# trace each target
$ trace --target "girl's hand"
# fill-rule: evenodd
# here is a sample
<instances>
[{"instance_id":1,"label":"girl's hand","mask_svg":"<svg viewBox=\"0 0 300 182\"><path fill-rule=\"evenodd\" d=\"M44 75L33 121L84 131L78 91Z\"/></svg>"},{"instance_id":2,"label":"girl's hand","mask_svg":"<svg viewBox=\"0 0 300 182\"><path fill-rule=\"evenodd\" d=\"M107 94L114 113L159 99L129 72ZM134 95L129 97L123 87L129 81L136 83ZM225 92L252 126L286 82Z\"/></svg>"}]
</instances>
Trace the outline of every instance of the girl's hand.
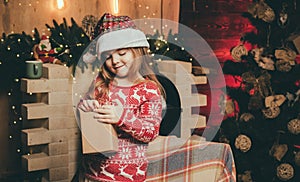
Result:
<instances>
[{"instance_id":1,"label":"girl's hand","mask_svg":"<svg viewBox=\"0 0 300 182\"><path fill-rule=\"evenodd\" d=\"M98 101L96 100L83 100L79 103L78 108L85 112L90 112L100 107L100 105Z\"/></svg>"},{"instance_id":2,"label":"girl's hand","mask_svg":"<svg viewBox=\"0 0 300 182\"><path fill-rule=\"evenodd\" d=\"M93 117L98 120L97 121L105 123L113 124L117 124L118 123L123 112L123 110L122 105L103 105L97 109L94 109L94 112L96 112L95 116Z\"/></svg>"}]
</instances>

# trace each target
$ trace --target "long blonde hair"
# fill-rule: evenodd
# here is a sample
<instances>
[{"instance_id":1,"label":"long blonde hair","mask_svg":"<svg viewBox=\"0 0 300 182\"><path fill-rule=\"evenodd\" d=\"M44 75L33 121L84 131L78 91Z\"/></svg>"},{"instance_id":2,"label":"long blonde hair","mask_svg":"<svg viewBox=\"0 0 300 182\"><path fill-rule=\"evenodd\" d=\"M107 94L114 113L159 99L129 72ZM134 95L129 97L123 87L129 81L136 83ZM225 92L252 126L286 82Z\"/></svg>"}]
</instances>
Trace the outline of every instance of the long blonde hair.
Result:
<instances>
[{"instance_id":1,"label":"long blonde hair","mask_svg":"<svg viewBox=\"0 0 300 182\"><path fill-rule=\"evenodd\" d=\"M158 80L155 74L151 68L149 64L154 62L153 61L148 52L147 48L140 47L138 48L129 48L133 53L135 60L136 64L133 64L130 68L130 72L133 73L139 72L145 79L150 80L156 83L161 93L161 94L164 98L166 97L164 89ZM103 64L100 70L97 78L95 82L94 88L101 88L98 96L96 97L107 97L108 95L110 83L112 83L114 80L115 75L111 72L108 69L105 63L106 59L105 57L101 57L101 60L100 60Z\"/></svg>"}]
</instances>

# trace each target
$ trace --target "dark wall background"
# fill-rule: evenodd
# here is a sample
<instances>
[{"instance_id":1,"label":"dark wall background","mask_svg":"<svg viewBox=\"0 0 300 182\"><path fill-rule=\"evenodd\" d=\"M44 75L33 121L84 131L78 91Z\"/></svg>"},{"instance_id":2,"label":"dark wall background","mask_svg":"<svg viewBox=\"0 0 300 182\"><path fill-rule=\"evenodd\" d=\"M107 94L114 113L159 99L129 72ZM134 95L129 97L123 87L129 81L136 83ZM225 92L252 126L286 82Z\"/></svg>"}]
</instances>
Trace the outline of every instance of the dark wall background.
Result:
<instances>
[{"instance_id":1,"label":"dark wall background","mask_svg":"<svg viewBox=\"0 0 300 182\"><path fill-rule=\"evenodd\" d=\"M247 11L248 5L253 1L251 0L186 0L180 0L180 23L189 27L199 34L210 46L218 60L221 66L227 60L231 60L230 49L239 44L241 36L246 32L251 32L254 28L248 20L247 18L242 17L242 13ZM206 107L196 108L192 109L194 113L199 113L208 116L213 117L219 114L218 100L210 100L212 94L219 96L223 93L222 88L225 86L218 82L219 75L222 73L221 70L215 70L210 68L210 77L213 81L205 85L201 85L197 86L194 92L199 92L208 95L208 102ZM193 37L189 37L189 41L193 42ZM216 125L221 121L215 121Z\"/></svg>"}]
</instances>

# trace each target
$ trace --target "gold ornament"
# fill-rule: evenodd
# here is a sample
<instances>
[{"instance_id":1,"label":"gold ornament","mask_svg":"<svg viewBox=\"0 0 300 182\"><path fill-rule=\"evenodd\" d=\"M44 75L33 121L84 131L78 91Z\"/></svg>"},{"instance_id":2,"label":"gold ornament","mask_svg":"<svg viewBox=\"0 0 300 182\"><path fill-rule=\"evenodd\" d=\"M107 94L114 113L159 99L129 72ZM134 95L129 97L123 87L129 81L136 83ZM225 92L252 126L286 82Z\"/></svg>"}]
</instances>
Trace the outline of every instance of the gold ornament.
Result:
<instances>
[{"instance_id":1,"label":"gold ornament","mask_svg":"<svg viewBox=\"0 0 300 182\"><path fill-rule=\"evenodd\" d=\"M283 104L286 99L286 97L285 96L280 94L281 95L275 95L266 97L265 100L265 107L280 106Z\"/></svg>"},{"instance_id":2,"label":"gold ornament","mask_svg":"<svg viewBox=\"0 0 300 182\"><path fill-rule=\"evenodd\" d=\"M274 144L271 149L269 153L269 154L275 158L279 161L281 161L281 160L288 150L288 146L285 144Z\"/></svg>"},{"instance_id":3,"label":"gold ornament","mask_svg":"<svg viewBox=\"0 0 300 182\"><path fill-rule=\"evenodd\" d=\"M272 8L267 6L263 7L265 8L263 13L257 16L260 18L264 21L270 23L275 19L275 14Z\"/></svg>"},{"instance_id":4,"label":"gold ornament","mask_svg":"<svg viewBox=\"0 0 300 182\"><path fill-rule=\"evenodd\" d=\"M290 63L290 65L295 65L295 60L297 56L297 53L294 51L288 48L279 48L281 49L276 49L275 51L275 55L276 59L283 60Z\"/></svg>"},{"instance_id":5,"label":"gold ornament","mask_svg":"<svg viewBox=\"0 0 300 182\"><path fill-rule=\"evenodd\" d=\"M300 166L300 151L298 151L295 155L295 164L298 166Z\"/></svg>"},{"instance_id":6,"label":"gold ornament","mask_svg":"<svg viewBox=\"0 0 300 182\"><path fill-rule=\"evenodd\" d=\"M273 56L269 55L265 56L262 56L264 49L262 48L256 48L251 50L251 54L253 55L253 59L255 60L259 67L260 67L267 70L275 70L274 61L272 59Z\"/></svg>"},{"instance_id":7,"label":"gold ornament","mask_svg":"<svg viewBox=\"0 0 300 182\"><path fill-rule=\"evenodd\" d=\"M277 117L280 113L280 108L277 106L272 106L268 108L262 110L263 115L267 118L269 119L273 119Z\"/></svg>"},{"instance_id":8,"label":"gold ornament","mask_svg":"<svg viewBox=\"0 0 300 182\"><path fill-rule=\"evenodd\" d=\"M267 108L262 110L262 111L265 117L271 119L275 118L280 114L280 110L279 106L283 104L283 103L286 99L284 95L275 95L273 96L269 96L265 98L265 107Z\"/></svg>"},{"instance_id":9,"label":"gold ornament","mask_svg":"<svg viewBox=\"0 0 300 182\"><path fill-rule=\"evenodd\" d=\"M254 3L249 6L248 7L248 12L255 18L257 18L269 23L271 23L275 18L275 14L274 10L270 7L262 0L261 0L258 2Z\"/></svg>"},{"instance_id":10,"label":"gold ornament","mask_svg":"<svg viewBox=\"0 0 300 182\"><path fill-rule=\"evenodd\" d=\"M248 122L255 119L255 117L250 113L243 113L240 117L240 121L243 122Z\"/></svg>"},{"instance_id":11,"label":"gold ornament","mask_svg":"<svg viewBox=\"0 0 300 182\"><path fill-rule=\"evenodd\" d=\"M245 152L249 151L252 145L251 139L248 136L241 134L235 139L235 147L243 152Z\"/></svg>"},{"instance_id":12,"label":"gold ornament","mask_svg":"<svg viewBox=\"0 0 300 182\"><path fill-rule=\"evenodd\" d=\"M285 72L289 72L295 64L295 60L297 55L296 52L288 48L282 48L275 50L275 56L277 60L276 63L276 67L278 71Z\"/></svg>"},{"instance_id":13,"label":"gold ornament","mask_svg":"<svg viewBox=\"0 0 300 182\"><path fill-rule=\"evenodd\" d=\"M296 118L297 119L292 119L292 120L288 122L287 127L289 131L293 134L298 135L300 132L300 120Z\"/></svg>"},{"instance_id":14,"label":"gold ornament","mask_svg":"<svg viewBox=\"0 0 300 182\"><path fill-rule=\"evenodd\" d=\"M292 68L292 67L289 62L288 62L284 60L277 60L275 64L276 65L276 69L279 71L284 72L289 72Z\"/></svg>"},{"instance_id":15,"label":"gold ornament","mask_svg":"<svg viewBox=\"0 0 300 182\"><path fill-rule=\"evenodd\" d=\"M294 170L293 166L287 163L282 163L284 164L280 164L277 168L277 176L280 180L284 181L287 181L294 177Z\"/></svg>"},{"instance_id":16,"label":"gold ornament","mask_svg":"<svg viewBox=\"0 0 300 182\"><path fill-rule=\"evenodd\" d=\"M261 58L262 54L264 49L262 48L257 48L253 49L250 51L253 56L254 60L258 63Z\"/></svg>"},{"instance_id":17,"label":"gold ornament","mask_svg":"<svg viewBox=\"0 0 300 182\"><path fill-rule=\"evenodd\" d=\"M238 174L238 181L245 182L252 182L253 180L252 181L251 171L246 171L242 174Z\"/></svg>"},{"instance_id":18,"label":"gold ornament","mask_svg":"<svg viewBox=\"0 0 300 182\"><path fill-rule=\"evenodd\" d=\"M234 59L237 61L241 61L242 60L242 56L244 56L248 55L248 51L247 50L243 44L237 46L233 48L232 47L231 54L231 55L233 58Z\"/></svg>"},{"instance_id":19,"label":"gold ornament","mask_svg":"<svg viewBox=\"0 0 300 182\"><path fill-rule=\"evenodd\" d=\"M289 18L288 20L287 6L288 7L287 3L282 3L282 8L280 12L279 13L278 24L281 28L285 28L285 27L288 23Z\"/></svg>"},{"instance_id":20,"label":"gold ornament","mask_svg":"<svg viewBox=\"0 0 300 182\"><path fill-rule=\"evenodd\" d=\"M269 57L261 57L260 61L258 62L258 66L264 69L269 70L275 70L274 61Z\"/></svg>"}]
</instances>

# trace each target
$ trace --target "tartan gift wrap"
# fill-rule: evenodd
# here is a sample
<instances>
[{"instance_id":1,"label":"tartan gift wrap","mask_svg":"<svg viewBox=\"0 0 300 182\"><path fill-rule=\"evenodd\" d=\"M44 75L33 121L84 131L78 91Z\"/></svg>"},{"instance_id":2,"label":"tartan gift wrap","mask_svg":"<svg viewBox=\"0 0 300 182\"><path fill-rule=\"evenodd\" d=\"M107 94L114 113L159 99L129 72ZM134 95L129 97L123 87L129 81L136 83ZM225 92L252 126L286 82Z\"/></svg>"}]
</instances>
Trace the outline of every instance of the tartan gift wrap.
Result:
<instances>
[{"instance_id":1,"label":"tartan gift wrap","mask_svg":"<svg viewBox=\"0 0 300 182\"><path fill-rule=\"evenodd\" d=\"M157 141L155 145L155 149L152 150L153 146L149 145L150 152L147 153L149 162L146 181L151 182L192 182L196 181L213 182L232 182L236 181L236 172L233 155L230 147L228 144L211 142L207 142L201 137L193 136L187 140L180 139L173 136L168 137L158 137Z\"/></svg>"}]
</instances>

